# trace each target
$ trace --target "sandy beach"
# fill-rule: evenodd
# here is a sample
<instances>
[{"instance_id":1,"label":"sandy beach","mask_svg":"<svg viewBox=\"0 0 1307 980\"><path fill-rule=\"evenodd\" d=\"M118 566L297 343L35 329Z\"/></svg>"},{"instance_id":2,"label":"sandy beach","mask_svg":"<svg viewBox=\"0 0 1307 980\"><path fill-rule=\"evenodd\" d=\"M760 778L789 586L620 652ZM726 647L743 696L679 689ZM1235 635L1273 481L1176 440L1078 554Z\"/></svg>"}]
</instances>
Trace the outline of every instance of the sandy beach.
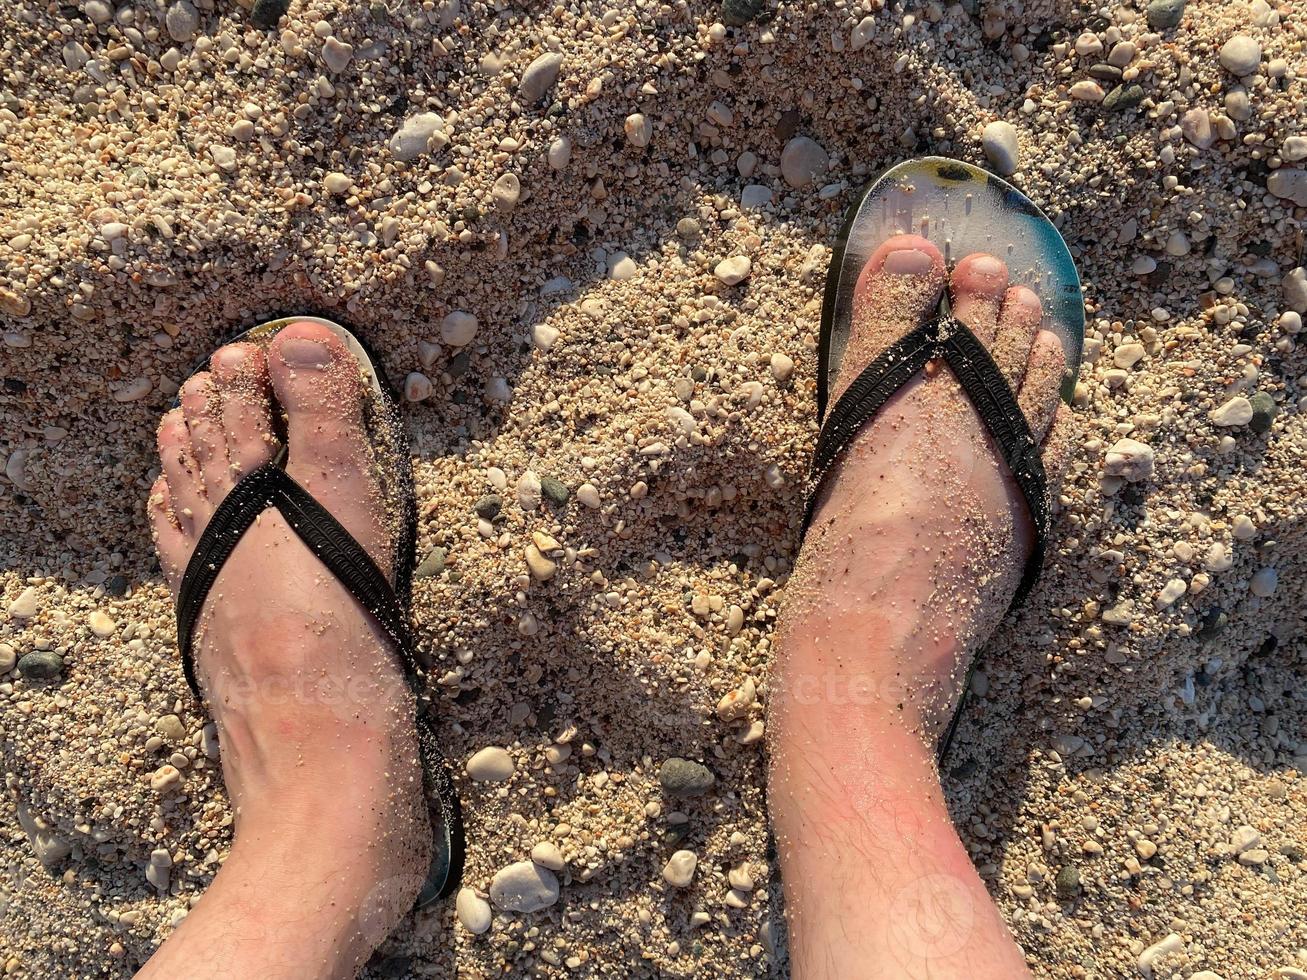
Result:
<instances>
[{"instance_id":1,"label":"sandy beach","mask_svg":"<svg viewBox=\"0 0 1307 980\"><path fill-rule=\"evenodd\" d=\"M0 759L0 969L15 978L129 977L200 899L231 843L216 734L180 673L170 596L154 557L145 512L157 421L194 365L235 331L278 315L313 312L349 324L375 348L405 399L421 514L415 615L470 835L465 897L414 915L374 956L367 977L754 977L787 975L784 913L764 793L771 629L798 547L815 425L815 345L826 267L845 206L885 165L925 153L959 157L1006 174L1056 221L1081 269L1087 312L1085 360L1075 392L1075 444L1040 585L985 649L943 781L964 840L1038 978L1307 979L1307 429L1302 317L1307 311L1307 7L1259 0L844 2L489 3L158 0L16 1L0 7ZM540 912L513 913L485 901L495 872L533 857L558 880L558 899ZM685 887L663 869L681 849L698 858ZM527 562L555 555L547 576Z\"/></svg>"}]
</instances>

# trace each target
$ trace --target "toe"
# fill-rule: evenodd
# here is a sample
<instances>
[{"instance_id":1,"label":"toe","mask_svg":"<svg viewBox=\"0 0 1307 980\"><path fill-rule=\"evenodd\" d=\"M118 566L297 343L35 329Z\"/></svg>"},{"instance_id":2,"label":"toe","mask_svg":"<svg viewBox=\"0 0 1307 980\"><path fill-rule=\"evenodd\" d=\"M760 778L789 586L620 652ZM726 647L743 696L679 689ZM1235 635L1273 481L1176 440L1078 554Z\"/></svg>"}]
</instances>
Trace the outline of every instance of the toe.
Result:
<instances>
[{"instance_id":1,"label":"toe","mask_svg":"<svg viewBox=\"0 0 1307 980\"><path fill-rule=\"evenodd\" d=\"M267 361L274 394L285 411L289 454L287 471L347 528L384 570L389 568L389 536L383 523L389 515L378 514L378 488L373 473L373 455L362 417L364 386L359 364L336 336L320 325L301 321L282 330L270 345Z\"/></svg>"},{"instance_id":2,"label":"toe","mask_svg":"<svg viewBox=\"0 0 1307 980\"><path fill-rule=\"evenodd\" d=\"M200 469L208 499L214 504L220 501L231 485L231 474L221 416L221 400L212 375L208 372L200 372L187 380L182 386L179 399L185 419L192 453Z\"/></svg>"},{"instance_id":3,"label":"toe","mask_svg":"<svg viewBox=\"0 0 1307 980\"><path fill-rule=\"evenodd\" d=\"M159 476L151 488L147 507L152 529L152 534L162 568L171 588L175 591L180 582L181 575L191 550L191 540L181 527L172 511L172 503L167 481L164 476Z\"/></svg>"},{"instance_id":4,"label":"toe","mask_svg":"<svg viewBox=\"0 0 1307 980\"><path fill-rule=\"evenodd\" d=\"M862 269L854 290L852 331L833 391L835 398L872 361L901 336L924 322L935 311L946 278L944 258L938 248L925 238L915 235L897 235L882 243L872 254Z\"/></svg>"},{"instance_id":5,"label":"toe","mask_svg":"<svg viewBox=\"0 0 1307 980\"><path fill-rule=\"evenodd\" d=\"M366 446L361 419L363 388L359 365L337 337L320 324L301 322L287 327L278 334L269 349L267 363L275 396L286 413L287 436L292 460L303 463L313 460L330 464L359 463L358 450Z\"/></svg>"},{"instance_id":6,"label":"toe","mask_svg":"<svg viewBox=\"0 0 1307 980\"><path fill-rule=\"evenodd\" d=\"M996 362L1014 391L1018 389L1022 380L1035 336L1042 320L1042 307L1038 296L1026 286L1016 286L1007 290L999 316L996 335L991 350Z\"/></svg>"},{"instance_id":7,"label":"toe","mask_svg":"<svg viewBox=\"0 0 1307 980\"><path fill-rule=\"evenodd\" d=\"M270 385L266 359L262 349L252 344L239 343L225 346L213 354L211 365L221 399L221 414L230 468L230 477L234 482L266 463L276 454L278 443L273 426Z\"/></svg>"},{"instance_id":8,"label":"toe","mask_svg":"<svg viewBox=\"0 0 1307 980\"><path fill-rule=\"evenodd\" d=\"M950 287L953 312L957 320L969 327L981 342L990 345L995 337L999 314L1003 299L1008 287L1008 273L1006 265L999 259L986 253L974 253L965 257L958 263L951 276Z\"/></svg>"},{"instance_id":9,"label":"toe","mask_svg":"<svg viewBox=\"0 0 1307 980\"><path fill-rule=\"evenodd\" d=\"M1050 495L1056 503L1074 446L1074 414L1065 402L1058 402L1050 429L1044 440L1041 449L1045 469L1047 476Z\"/></svg>"},{"instance_id":10,"label":"toe","mask_svg":"<svg viewBox=\"0 0 1307 980\"><path fill-rule=\"evenodd\" d=\"M1018 402L1029 423L1034 438L1041 442L1047 433L1059 403L1060 390L1066 366L1064 350L1059 336L1052 331L1040 330L1036 335L1018 395Z\"/></svg>"},{"instance_id":11,"label":"toe","mask_svg":"<svg viewBox=\"0 0 1307 980\"><path fill-rule=\"evenodd\" d=\"M169 486L170 509L182 531L193 535L201 530L208 517L208 502L204 493L202 476L191 449L189 434L182 409L173 409L163 416L158 432L157 441L162 470Z\"/></svg>"}]
</instances>

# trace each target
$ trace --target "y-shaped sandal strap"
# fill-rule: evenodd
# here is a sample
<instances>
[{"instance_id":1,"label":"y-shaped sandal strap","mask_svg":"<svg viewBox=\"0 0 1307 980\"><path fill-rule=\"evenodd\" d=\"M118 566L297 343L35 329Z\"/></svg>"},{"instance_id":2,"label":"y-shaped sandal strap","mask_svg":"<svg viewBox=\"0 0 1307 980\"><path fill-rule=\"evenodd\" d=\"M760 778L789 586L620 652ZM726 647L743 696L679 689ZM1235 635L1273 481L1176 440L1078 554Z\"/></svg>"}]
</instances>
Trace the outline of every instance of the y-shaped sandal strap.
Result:
<instances>
[{"instance_id":1,"label":"y-shaped sandal strap","mask_svg":"<svg viewBox=\"0 0 1307 980\"><path fill-rule=\"evenodd\" d=\"M987 349L965 325L946 315L922 326L895 342L859 374L830 411L820 433L812 464L813 488L804 522L805 533L813 517L822 479L848 447L866 422L873 418L889 399L932 360L940 357L949 365L992 436L1027 505L1034 530L1034 544L1012 603L1014 608L1024 600L1037 579L1043 563L1051 515L1046 474L1036 440L1012 390ZM938 746L937 759L942 760L951 746L962 712L956 710Z\"/></svg>"},{"instance_id":2,"label":"y-shaped sandal strap","mask_svg":"<svg viewBox=\"0 0 1307 980\"><path fill-rule=\"evenodd\" d=\"M968 327L947 315L920 327L895 342L864 369L840 397L824 421L811 464L814 486L804 523L805 532L813 517L821 480L850 445L857 434L887 401L933 359L942 358L953 371L990 433L1027 504L1034 529L1034 545L1012 605L1022 602L1037 579L1043 561L1050 518L1047 480L1038 444L1011 388L989 352Z\"/></svg>"},{"instance_id":3,"label":"y-shaped sandal strap","mask_svg":"<svg viewBox=\"0 0 1307 980\"><path fill-rule=\"evenodd\" d=\"M420 684L411 629L405 609L384 575L368 553L330 513L280 467L284 455L247 475L229 492L210 519L185 570L176 603L178 641L186 679L197 698L202 698L191 650L195 627L207 596L223 566L246 531L268 509L275 506L298 537L372 616L388 637L411 689L420 697ZM420 757L427 784L428 811L437 845L427 879L415 905L420 908L448 894L460 879L466 853L459 800L446 770L430 713L419 706L416 722Z\"/></svg>"},{"instance_id":4,"label":"y-shaped sandal strap","mask_svg":"<svg viewBox=\"0 0 1307 980\"><path fill-rule=\"evenodd\" d=\"M413 640L406 613L382 571L349 532L274 460L243 477L215 510L197 544L183 576L176 602L177 636L187 682L197 697L201 696L191 648L195 627L207 596L220 571L245 532L265 510L274 506L301 540L373 617L390 639L409 684L416 686L417 668L413 655Z\"/></svg>"}]
</instances>

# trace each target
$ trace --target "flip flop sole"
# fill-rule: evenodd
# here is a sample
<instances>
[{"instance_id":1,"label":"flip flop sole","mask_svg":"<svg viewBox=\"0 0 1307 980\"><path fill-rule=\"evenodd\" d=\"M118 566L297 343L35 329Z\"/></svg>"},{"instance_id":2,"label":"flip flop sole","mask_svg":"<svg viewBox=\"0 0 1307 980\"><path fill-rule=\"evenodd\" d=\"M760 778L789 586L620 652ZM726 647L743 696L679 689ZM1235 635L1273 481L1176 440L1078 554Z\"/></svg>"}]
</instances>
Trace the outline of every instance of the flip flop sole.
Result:
<instances>
[{"instance_id":1,"label":"flip flop sole","mask_svg":"<svg viewBox=\"0 0 1307 980\"><path fill-rule=\"evenodd\" d=\"M919 234L939 247L949 267L975 251L991 253L1007 263L1011 283L1028 285L1040 297L1045 312L1043 326L1061 336L1067 362L1061 397L1070 403L1081 359L1085 318L1081 284L1072 256L1056 227L1032 201L1013 186L977 166L941 157L926 157L893 165L872 180L848 209L830 264L822 313L818 378L818 418L824 418L830 382L836 377L851 333L854 286L868 259L879 245L896 234Z\"/></svg>"}]
</instances>

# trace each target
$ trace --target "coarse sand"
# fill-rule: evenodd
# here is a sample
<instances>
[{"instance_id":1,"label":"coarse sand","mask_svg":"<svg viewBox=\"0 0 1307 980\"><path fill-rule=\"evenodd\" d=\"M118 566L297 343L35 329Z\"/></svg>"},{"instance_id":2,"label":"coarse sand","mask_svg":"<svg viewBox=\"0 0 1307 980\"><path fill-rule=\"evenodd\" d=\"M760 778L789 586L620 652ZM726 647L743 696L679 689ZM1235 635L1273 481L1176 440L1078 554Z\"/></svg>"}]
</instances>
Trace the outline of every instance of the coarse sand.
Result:
<instances>
[{"instance_id":1,"label":"coarse sand","mask_svg":"<svg viewBox=\"0 0 1307 980\"><path fill-rule=\"evenodd\" d=\"M0 815L0 966L7 977L128 977L200 898L231 842L215 738L181 678L169 601L144 517L157 421L192 366L234 330L285 313L317 312L352 325L406 392L421 513L416 613L469 823L467 886L485 895L495 871L530 857L562 866L558 901L534 914L495 910L489 931L474 935L446 903L417 915L378 951L368 976L766 976L786 972L780 887L767 835L763 757L771 626L796 550L814 434L815 336L829 247L849 199L872 173L909 155L946 154L1001 169L1055 218L1086 281L1087 351L1075 397L1076 442L1040 587L989 643L943 779L965 840L1038 978L1307 977L1307 730L1304 725L1307 363L1297 345L1307 301L1307 12L1301 3L1233 0L850 2L489 2L165 1L0 4L0 528L0 718L5 786ZM463 766L488 747L508 755L507 780L469 779Z\"/></svg>"}]
</instances>

